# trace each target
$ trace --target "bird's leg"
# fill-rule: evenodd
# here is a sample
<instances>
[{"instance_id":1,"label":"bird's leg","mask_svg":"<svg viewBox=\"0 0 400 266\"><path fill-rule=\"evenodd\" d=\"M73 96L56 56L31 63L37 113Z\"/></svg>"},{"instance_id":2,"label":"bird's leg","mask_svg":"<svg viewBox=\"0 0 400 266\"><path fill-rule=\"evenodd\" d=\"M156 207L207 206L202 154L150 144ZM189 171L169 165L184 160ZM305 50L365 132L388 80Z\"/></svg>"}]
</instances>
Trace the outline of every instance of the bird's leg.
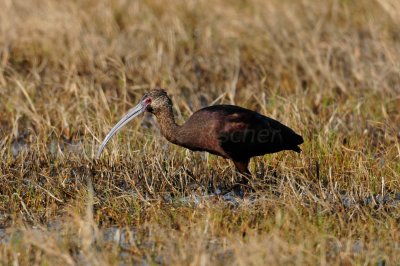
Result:
<instances>
[{"instance_id":1,"label":"bird's leg","mask_svg":"<svg viewBox=\"0 0 400 266\"><path fill-rule=\"evenodd\" d=\"M249 170L248 169L249 159L242 161L232 161L239 172L241 176L241 180L239 183L246 186L248 185L248 182L251 177L251 174Z\"/></svg>"},{"instance_id":2,"label":"bird's leg","mask_svg":"<svg viewBox=\"0 0 400 266\"><path fill-rule=\"evenodd\" d=\"M241 180L230 188L227 193L232 191L237 195L242 196L249 190L254 190L249 184L249 179L251 178L251 174L249 170L248 169L249 159L242 161L233 161L241 177Z\"/></svg>"}]
</instances>

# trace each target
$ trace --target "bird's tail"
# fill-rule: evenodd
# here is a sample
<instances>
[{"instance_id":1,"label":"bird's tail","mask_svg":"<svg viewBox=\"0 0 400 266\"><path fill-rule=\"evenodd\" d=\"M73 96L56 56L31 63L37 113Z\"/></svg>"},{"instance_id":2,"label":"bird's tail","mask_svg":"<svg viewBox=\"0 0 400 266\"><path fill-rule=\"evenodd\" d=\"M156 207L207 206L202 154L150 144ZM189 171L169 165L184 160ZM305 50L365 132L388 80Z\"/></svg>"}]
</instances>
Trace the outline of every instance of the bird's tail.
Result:
<instances>
[{"instance_id":1,"label":"bird's tail","mask_svg":"<svg viewBox=\"0 0 400 266\"><path fill-rule=\"evenodd\" d=\"M292 150L298 153L302 152L301 151L300 147L297 145L301 145L304 142L303 137L295 133L291 136L289 147L290 147L289 150Z\"/></svg>"},{"instance_id":2,"label":"bird's tail","mask_svg":"<svg viewBox=\"0 0 400 266\"><path fill-rule=\"evenodd\" d=\"M296 136L294 140L295 140L295 144L298 145L299 145L303 143L304 143L304 141L303 137L297 134L296 135Z\"/></svg>"}]
</instances>

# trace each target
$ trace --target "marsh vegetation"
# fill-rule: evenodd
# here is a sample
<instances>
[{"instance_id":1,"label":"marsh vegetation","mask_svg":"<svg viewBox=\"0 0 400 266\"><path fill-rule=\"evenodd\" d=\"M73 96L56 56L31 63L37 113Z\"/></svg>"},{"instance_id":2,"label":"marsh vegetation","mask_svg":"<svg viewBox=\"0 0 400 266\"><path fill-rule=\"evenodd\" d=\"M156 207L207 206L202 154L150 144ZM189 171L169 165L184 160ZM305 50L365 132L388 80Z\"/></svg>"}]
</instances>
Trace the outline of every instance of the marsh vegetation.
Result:
<instances>
[{"instance_id":1,"label":"marsh vegetation","mask_svg":"<svg viewBox=\"0 0 400 266\"><path fill-rule=\"evenodd\" d=\"M20 265L123 265L132 263L146 265L275 265L280 264L321 265L394 265L400 261L400 7L396 0L324 1L255 0L243 1L162 1L86 0L82 1L18 0L0 2L0 263ZM181 123L199 108L217 103L235 104L254 110L278 120L294 129L304 137L301 154L286 152L255 158L250 165L256 192L244 198L218 195L218 191L233 184L236 177L234 167L226 160L204 153L194 153L169 143L160 134L153 116L146 115L130 123L108 145L101 159L94 160L100 142L115 122L138 101L144 92L155 86L162 86L172 96L177 120Z\"/></svg>"}]
</instances>

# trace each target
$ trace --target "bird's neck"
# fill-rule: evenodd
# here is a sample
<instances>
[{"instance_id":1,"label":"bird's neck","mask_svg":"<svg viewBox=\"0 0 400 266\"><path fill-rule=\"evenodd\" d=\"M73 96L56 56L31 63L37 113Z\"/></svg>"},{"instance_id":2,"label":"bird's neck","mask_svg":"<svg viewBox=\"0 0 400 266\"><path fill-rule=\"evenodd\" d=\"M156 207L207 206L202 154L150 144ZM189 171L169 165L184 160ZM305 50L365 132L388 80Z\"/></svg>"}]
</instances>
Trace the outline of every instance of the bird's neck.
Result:
<instances>
[{"instance_id":1,"label":"bird's neck","mask_svg":"<svg viewBox=\"0 0 400 266\"><path fill-rule=\"evenodd\" d=\"M165 109L156 115L157 120L162 134L167 140L171 142L176 144L177 142L177 137L180 126L176 124L172 108L172 106L167 106L169 107Z\"/></svg>"}]
</instances>

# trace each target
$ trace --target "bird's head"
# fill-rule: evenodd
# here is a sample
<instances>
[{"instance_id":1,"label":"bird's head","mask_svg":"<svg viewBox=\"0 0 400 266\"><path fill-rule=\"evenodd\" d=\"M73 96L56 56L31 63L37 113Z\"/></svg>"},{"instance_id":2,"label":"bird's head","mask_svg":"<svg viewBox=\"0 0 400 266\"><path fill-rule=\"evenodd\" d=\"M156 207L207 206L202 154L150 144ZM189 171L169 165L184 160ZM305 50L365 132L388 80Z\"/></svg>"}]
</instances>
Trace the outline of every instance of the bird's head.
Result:
<instances>
[{"instance_id":1,"label":"bird's head","mask_svg":"<svg viewBox=\"0 0 400 266\"><path fill-rule=\"evenodd\" d=\"M143 96L141 102L142 102L146 105L145 110L151 113L156 115L158 114L167 108L168 108L172 107L172 103L170 99L165 90L158 88L156 88L151 90Z\"/></svg>"},{"instance_id":2,"label":"bird's head","mask_svg":"<svg viewBox=\"0 0 400 266\"><path fill-rule=\"evenodd\" d=\"M100 146L99 150L97 154L97 159L99 158L104 148L108 142L113 136L116 132L134 118L140 114L146 111L156 115L165 110L172 107L172 103L165 90L159 88L155 88L144 94L139 103L134 107L129 110L127 114L125 114L117 124L112 128L103 141Z\"/></svg>"}]
</instances>

